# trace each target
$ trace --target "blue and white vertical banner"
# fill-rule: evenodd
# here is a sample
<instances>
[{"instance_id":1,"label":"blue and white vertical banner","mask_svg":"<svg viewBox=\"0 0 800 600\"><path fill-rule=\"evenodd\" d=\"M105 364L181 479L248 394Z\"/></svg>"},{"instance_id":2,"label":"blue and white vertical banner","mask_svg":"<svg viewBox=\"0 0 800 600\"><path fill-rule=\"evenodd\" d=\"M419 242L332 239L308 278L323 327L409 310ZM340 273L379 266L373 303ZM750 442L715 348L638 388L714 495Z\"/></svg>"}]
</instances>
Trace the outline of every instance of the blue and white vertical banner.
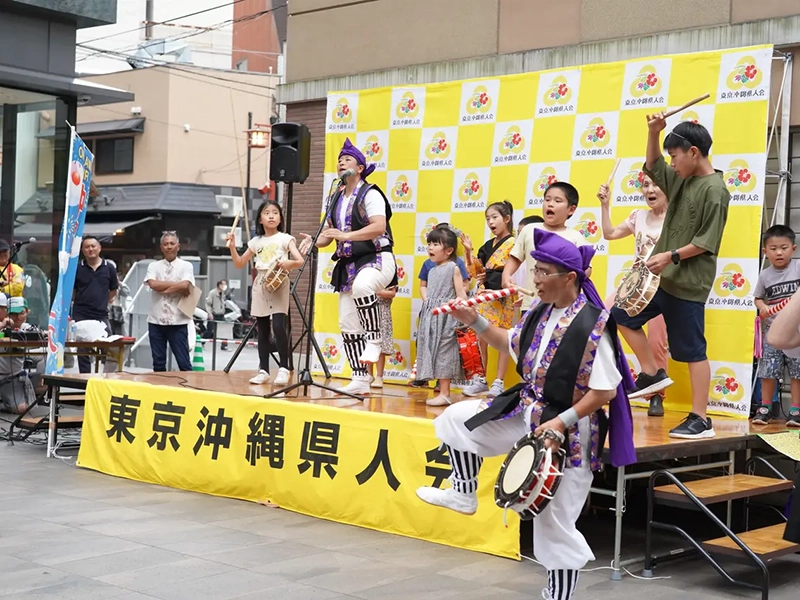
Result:
<instances>
[{"instance_id":1,"label":"blue and white vertical banner","mask_svg":"<svg viewBox=\"0 0 800 600\"><path fill-rule=\"evenodd\" d=\"M59 243L58 261L59 271L57 286L49 317L48 328L48 345L46 367L46 374L61 374L64 370L64 348L67 337L68 322L76 273L79 259L86 213L93 170L93 155L73 127L71 131L70 160L64 217Z\"/></svg>"}]
</instances>

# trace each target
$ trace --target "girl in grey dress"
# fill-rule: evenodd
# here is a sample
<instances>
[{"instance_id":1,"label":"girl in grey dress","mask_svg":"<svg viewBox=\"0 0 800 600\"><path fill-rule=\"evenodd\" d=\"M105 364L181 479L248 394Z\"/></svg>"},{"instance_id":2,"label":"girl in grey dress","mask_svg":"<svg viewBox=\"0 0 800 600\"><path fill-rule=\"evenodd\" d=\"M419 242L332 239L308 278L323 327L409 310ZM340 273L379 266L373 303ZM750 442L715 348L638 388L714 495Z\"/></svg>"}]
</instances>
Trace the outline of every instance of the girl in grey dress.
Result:
<instances>
[{"instance_id":1,"label":"girl in grey dress","mask_svg":"<svg viewBox=\"0 0 800 600\"><path fill-rule=\"evenodd\" d=\"M456 264L457 237L452 230L445 228L436 228L427 235L429 257L437 264L429 272L426 286L420 287L424 302L420 315L417 339L417 378L424 380L439 379L440 394L426 402L431 406L443 406L451 403L450 392L450 380L462 378L462 371L459 348L455 330L457 322L450 314L432 315L432 309L456 298L466 299L462 276Z\"/></svg>"}]
</instances>

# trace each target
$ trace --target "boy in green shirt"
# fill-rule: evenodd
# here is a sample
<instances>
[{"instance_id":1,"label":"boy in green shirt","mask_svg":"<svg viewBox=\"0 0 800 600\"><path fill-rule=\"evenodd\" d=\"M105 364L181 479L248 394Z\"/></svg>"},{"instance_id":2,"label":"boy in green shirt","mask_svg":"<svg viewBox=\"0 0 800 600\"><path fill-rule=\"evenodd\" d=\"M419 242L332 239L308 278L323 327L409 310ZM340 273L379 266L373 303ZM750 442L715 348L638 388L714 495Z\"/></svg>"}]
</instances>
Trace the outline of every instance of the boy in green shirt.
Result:
<instances>
[{"instance_id":1,"label":"boy in green shirt","mask_svg":"<svg viewBox=\"0 0 800 600\"><path fill-rule=\"evenodd\" d=\"M712 139L707 129L698 123L682 122L664 139L663 147L671 156L671 166L667 165L662 155L660 135L667 125L664 112L647 116L649 130L644 171L668 196L669 203L661 235L647 263L648 270L661 276L659 289L648 306L638 316L630 317L617 307L611 310L623 336L633 350L642 367L642 372L637 379L637 390L629 396L635 398L659 391L671 383L664 371L658 368L642 328L651 319L660 314L665 318L670 355L674 361L688 363L692 393L692 411L682 423L670 431L670 436L687 439L711 438L715 435L710 418L705 417L711 378L704 333L705 305L716 275L716 261L727 216L730 197L720 171L715 171L708 158Z\"/></svg>"}]
</instances>

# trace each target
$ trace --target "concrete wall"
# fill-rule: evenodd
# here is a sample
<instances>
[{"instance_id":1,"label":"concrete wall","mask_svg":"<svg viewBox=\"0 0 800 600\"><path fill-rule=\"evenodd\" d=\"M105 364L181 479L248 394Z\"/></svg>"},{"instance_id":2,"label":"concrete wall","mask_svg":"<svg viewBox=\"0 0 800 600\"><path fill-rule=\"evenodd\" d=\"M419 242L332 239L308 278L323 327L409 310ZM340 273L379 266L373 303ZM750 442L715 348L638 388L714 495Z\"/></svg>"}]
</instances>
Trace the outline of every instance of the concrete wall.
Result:
<instances>
[{"instance_id":1,"label":"concrete wall","mask_svg":"<svg viewBox=\"0 0 800 600\"><path fill-rule=\"evenodd\" d=\"M253 112L254 123L268 123L272 110L272 92L278 78L258 74L212 72L199 70L191 72L163 67L144 69L91 77L91 81L135 92L135 102L78 109L78 123L84 123L131 118L130 108L134 106L141 108L141 116L146 117L144 133L134 135L134 173L97 176L98 185L168 182L240 187L239 156L244 174L245 167L247 112ZM251 163L253 188L266 182L268 170L268 150L253 150ZM224 80L209 79L207 75Z\"/></svg>"},{"instance_id":2,"label":"concrete wall","mask_svg":"<svg viewBox=\"0 0 800 600\"><path fill-rule=\"evenodd\" d=\"M704 0L671 0L667 5L655 5L647 0L452 0L291 0L289 7L289 36L287 56L287 82L302 81L412 65L424 64L656 34L673 31L720 26L800 14L800 3L796 0ZM359 32L347 36L342 32Z\"/></svg>"}]
</instances>

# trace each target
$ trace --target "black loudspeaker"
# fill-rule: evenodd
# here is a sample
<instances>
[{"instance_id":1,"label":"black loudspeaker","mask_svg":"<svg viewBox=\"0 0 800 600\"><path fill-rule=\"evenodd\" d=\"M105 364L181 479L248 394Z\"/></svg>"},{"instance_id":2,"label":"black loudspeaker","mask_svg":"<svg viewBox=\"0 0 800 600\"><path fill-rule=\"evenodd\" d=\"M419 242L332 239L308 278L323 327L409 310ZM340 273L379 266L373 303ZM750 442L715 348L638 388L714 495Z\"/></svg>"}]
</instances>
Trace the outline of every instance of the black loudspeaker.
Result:
<instances>
[{"instance_id":1,"label":"black loudspeaker","mask_svg":"<svg viewBox=\"0 0 800 600\"><path fill-rule=\"evenodd\" d=\"M294 123L277 123L272 125L271 146L270 177L271 181L290 183L302 183L309 177L311 139L309 130L306 125Z\"/></svg>"}]
</instances>

